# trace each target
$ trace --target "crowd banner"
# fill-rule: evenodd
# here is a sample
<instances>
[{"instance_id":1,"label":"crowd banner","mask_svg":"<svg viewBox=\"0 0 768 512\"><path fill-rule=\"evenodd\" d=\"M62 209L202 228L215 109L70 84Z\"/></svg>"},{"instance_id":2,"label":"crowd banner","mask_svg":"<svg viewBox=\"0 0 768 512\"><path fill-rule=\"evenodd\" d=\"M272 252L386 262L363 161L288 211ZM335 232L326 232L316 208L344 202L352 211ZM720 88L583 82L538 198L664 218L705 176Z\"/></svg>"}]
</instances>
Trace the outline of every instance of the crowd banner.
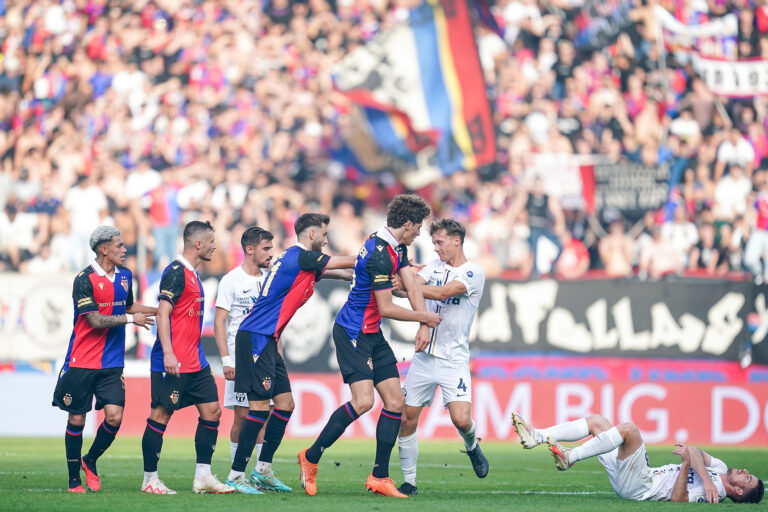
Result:
<instances>
[{"instance_id":1,"label":"crowd banner","mask_svg":"<svg viewBox=\"0 0 768 512\"><path fill-rule=\"evenodd\" d=\"M639 163L598 163L581 167L582 188L588 211L601 211L606 208L616 209L626 218L633 221L641 218L646 211L661 208L665 203L668 197L670 170L667 164L652 166Z\"/></svg>"},{"instance_id":2,"label":"crowd banner","mask_svg":"<svg viewBox=\"0 0 768 512\"><path fill-rule=\"evenodd\" d=\"M733 59L737 57L738 16L732 13L710 21L693 25L685 25L662 6L657 5L653 8L662 30L662 36L666 48L672 52L679 52L688 53L695 50L701 54L713 57Z\"/></svg>"},{"instance_id":3,"label":"crowd banner","mask_svg":"<svg viewBox=\"0 0 768 512\"><path fill-rule=\"evenodd\" d=\"M587 0L584 4L575 21L579 29L574 42L577 49L587 52L604 48L615 42L620 35L631 25L630 12L632 8L632 2L628 0Z\"/></svg>"},{"instance_id":4,"label":"crowd banner","mask_svg":"<svg viewBox=\"0 0 768 512\"><path fill-rule=\"evenodd\" d=\"M768 284L762 284L755 287L754 294L754 302L750 312L747 318L747 323L751 336L752 356L754 361L760 362L764 364L768 359Z\"/></svg>"},{"instance_id":5,"label":"crowd banner","mask_svg":"<svg viewBox=\"0 0 768 512\"><path fill-rule=\"evenodd\" d=\"M756 58L758 59L725 60L705 57L699 54L693 54L693 66L711 91L716 94L736 98L749 98L768 95L768 59Z\"/></svg>"}]
</instances>

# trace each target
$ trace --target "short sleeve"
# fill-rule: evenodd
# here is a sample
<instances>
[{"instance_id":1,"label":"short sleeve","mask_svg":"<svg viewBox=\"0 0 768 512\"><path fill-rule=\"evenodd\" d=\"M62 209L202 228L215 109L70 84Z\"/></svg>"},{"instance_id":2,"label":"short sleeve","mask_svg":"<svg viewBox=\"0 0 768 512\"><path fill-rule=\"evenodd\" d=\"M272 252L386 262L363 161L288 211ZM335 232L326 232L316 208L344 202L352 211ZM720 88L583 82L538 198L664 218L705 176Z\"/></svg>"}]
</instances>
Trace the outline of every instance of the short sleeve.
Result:
<instances>
[{"instance_id":1,"label":"short sleeve","mask_svg":"<svg viewBox=\"0 0 768 512\"><path fill-rule=\"evenodd\" d=\"M712 473L721 474L726 473L728 469L726 464L721 460L715 457L711 457L710 465L707 466L707 470Z\"/></svg>"},{"instance_id":2,"label":"short sleeve","mask_svg":"<svg viewBox=\"0 0 768 512\"><path fill-rule=\"evenodd\" d=\"M435 266L437 260L433 260L424 266L417 274L420 277L428 284L432 273L433 273Z\"/></svg>"},{"instance_id":3,"label":"short sleeve","mask_svg":"<svg viewBox=\"0 0 768 512\"><path fill-rule=\"evenodd\" d=\"M230 274L227 274L220 280L215 303L215 307L230 311L234 297L234 289L232 285L232 280Z\"/></svg>"},{"instance_id":4,"label":"short sleeve","mask_svg":"<svg viewBox=\"0 0 768 512\"><path fill-rule=\"evenodd\" d=\"M94 297L93 286L89 277L85 272L81 272L74 280L73 289L73 300L79 315L95 312L99 311L98 305Z\"/></svg>"},{"instance_id":5,"label":"short sleeve","mask_svg":"<svg viewBox=\"0 0 768 512\"><path fill-rule=\"evenodd\" d=\"M299 268L303 271L311 271L316 273L315 281L320 279L331 257L319 251L301 250L298 257Z\"/></svg>"},{"instance_id":6,"label":"short sleeve","mask_svg":"<svg viewBox=\"0 0 768 512\"><path fill-rule=\"evenodd\" d=\"M463 283L467 290L466 295L470 297L480 295L482 294L484 286L485 278L483 271L478 268L471 268L467 269L462 269L462 272L453 279Z\"/></svg>"},{"instance_id":7,"label":"short sleeve","mask_svg":"<svg viewBox=\"0 0 768 512\"><path fill-rule=\"evenodd\" d=\"M391 280L391 276L393 271L393 264L388 250L385 245L376 245L368 257L365 266L366 271L369 273L373 290L385 290L393 288L393 284Z\"/></svg>"},{"instance_id":8,"label":"short sleeve","mask_svg":"<svg viewBox=\"0 0 768 512\"><path fill-rule=\"evenodd\" d=\"M397 270L399 270L410 265L408 257L407 246L402 244L398 247L397 251L399 255L399 261Z\"/></svg>"},{"instance_id":9,"label":"short sleeve","mask_svg":"<svg viewBox=\"0 0 768 512\"><path fill-rule=\"evenodd\" d=\"M185 287L185 270L181 263L175 262L164 273L161 279L160 286L160 292L158 296L158 300L166 300L175 306Z\"/></svg>"}]
</instances>

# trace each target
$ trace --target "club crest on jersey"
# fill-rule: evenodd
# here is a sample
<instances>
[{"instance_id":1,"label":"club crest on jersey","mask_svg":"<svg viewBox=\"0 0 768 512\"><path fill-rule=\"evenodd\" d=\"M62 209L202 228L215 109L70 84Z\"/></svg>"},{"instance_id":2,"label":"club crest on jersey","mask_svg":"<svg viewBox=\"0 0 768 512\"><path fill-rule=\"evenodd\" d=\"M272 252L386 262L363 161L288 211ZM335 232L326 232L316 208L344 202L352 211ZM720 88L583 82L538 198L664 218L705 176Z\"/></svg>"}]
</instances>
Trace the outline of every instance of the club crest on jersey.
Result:
<instances>
[{"instance_id":1,"label":"club crest on jersey","mask_svg":"<svg viewBox=\"0 0 768 512\"><path fill-rule=\"evenodd\" d=\"M466 274L468 278L473 278L474 274L473 271L467 271Z\"/></svg>"},{"instance_id":2,"label":"club crest on jersey","mask_svg":"<svg viewBox=\"0 0 768 512\"><path fill-rule=\"evenodd\" d=\"M372 358L368 358L367 363L369 369L373 370Z\"/></svg>"},{"instance_id":3,"label":"club crest on jersey","mask_svg":"<svg viewBox=\"0 0 768 512\"><path fill-rule=\"evenodd\" d=\"M175 390L170 394L170 398L172 402L174 405L178 404L179 400L179 392L176 390Z\"/></svg>"},{"instance_id":4,"label":"club crest on jersey","mask_svg":"<svg viewBox=\"0 0 768 512\"><path fill-rule=\"evenodd\" d=\"M124 276L123 279L121 281L121 285L125 292L129 291L128 290L128 282L126 278Z\"/></svg>"},{"instance_id":5,"label":"club crest on jersey","mask_svg":"<svg viewBox=\"0 0 768 512\"><path fill-rule=\"evenodd\" d=\"M72 397L71 394L68 393L64 395L63 400L64 403L67 407L71 405L72 401Z\"/></svg>"},{"instance_id":6,"label":"club crest on jersey","mask_svg":"<svg viewBox=\"0 0 768 512\"><path fill-rule=\"evenodd\" d=\"M268 391L271 387L272 386L272 382L270 377L267 377L263 379L262 384L263 388Z\"/></svg>"}]
</instances>

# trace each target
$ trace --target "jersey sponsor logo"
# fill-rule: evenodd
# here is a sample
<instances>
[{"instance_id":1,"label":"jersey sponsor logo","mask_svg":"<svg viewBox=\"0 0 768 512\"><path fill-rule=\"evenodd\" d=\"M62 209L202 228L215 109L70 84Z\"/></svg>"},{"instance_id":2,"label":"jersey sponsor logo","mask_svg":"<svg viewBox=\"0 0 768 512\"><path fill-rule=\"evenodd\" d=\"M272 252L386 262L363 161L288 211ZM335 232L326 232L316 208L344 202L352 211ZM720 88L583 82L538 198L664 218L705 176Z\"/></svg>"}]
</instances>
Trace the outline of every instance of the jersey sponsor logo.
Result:
<instances>
[{"instance_id":1,"label":"jersey sponsor logo","mask_svg":"<svg viewBox=\"0 0 768 512\"><path fill-rule=\"evenodd\" d=\"M77 304L79 308L85 305L92 304L93 302L93 300L89 297L86 297L79 299Z\"/></svg>"},{"instance_id":2,"label":"jersey sponsor logo","mask_svg":"<svg viewBox=\"0 0 768 512\"><path fill-rule=\"evenodd\" d=\"M271 387L272 386L272 382L270 377L267 377L263 379L262 384L263 388L268 391Z\"/></svg>"},{"instance_id":3,"label":"jersey sponsor logo","mask_svg":"<svg viewBox=\"0 0 768 512\"><path fill-rule=\"evenodd\" d=\"M65 406L69 407L71 405L72 401L72 397L70 393L66 393L63 398L63 403L64 401Z\"/></svg>"},{"instance_id":4,"label":"jersey sponsor logo","mask_svg":"<svg viewBox=\"0 0 768 512\"><path fill-rule=\"evenodd\" d=\"M172 292L168 290L161 290L160 295L164 295L172 299L175 297L175 294Z\"/></svg>"},{"instance_id":5,"label":"jersey sponsor logo","mask_svg":"<svg viewBox=\"0 0 768 512\"><path fill-rule=\"evenodd\" d=\"M126 301L122 301L107 302L99 303L98 304L99 307L102 308L113 306L122 306L126 304Z\"/></svg>"},{"instance_id":6,"label":"jersey sponsor logo","mask_svg":"<svg viewBox=\"0 0 768 512\"><path fill-rule=\"evenodd\" d=\"M178 404L179 400L179 394L178 390L174 390L170 395L171 402L175 405Z\"/></svg>"},{"instance_id":7,"label":"jersey sponsor logo","mask_svg":"<svg viewBox=\"0 0 768 512\"><path fill-rule=\"evenodd\" d=\"M374 282L376 283L381 282L385 282L390 280L390 276L388 275L376 275L374 278Z\"/></svg>"}]
</instances>

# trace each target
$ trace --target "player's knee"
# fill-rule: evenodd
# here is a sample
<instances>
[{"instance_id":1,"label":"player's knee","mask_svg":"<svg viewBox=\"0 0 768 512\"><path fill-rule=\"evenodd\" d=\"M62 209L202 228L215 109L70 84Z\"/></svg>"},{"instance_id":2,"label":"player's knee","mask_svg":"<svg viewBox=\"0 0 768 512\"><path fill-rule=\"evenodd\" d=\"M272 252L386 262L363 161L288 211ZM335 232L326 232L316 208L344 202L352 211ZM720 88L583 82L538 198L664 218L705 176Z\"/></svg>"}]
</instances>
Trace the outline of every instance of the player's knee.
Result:
<instances>
[{"instance_id":1,"label":"player's knee","mask_svg":"<svg viewBox=\"0 0 768 512\"><path fill-rule=\"evenodd\" d=\"M217 403L216 407L210 409L203 414L201 413L200 417L207 421L219 421L222 414L221 408L220 408Z\"/></svg>"},{"instance_id":2,"label":"player's knee","mask_svg":"<svg viewBox=\"0 0 768 512\"><path fill-rule=\"evenodd\" d=\"M641 435L638 427L632 423L626 422L618 425L617 428L623 439L626 440L635 437L640 437Z\"/></svg>"},{"instance_id":3,"label":"player's knee","mask_svg":"<svg viewBox=\"0 0 768 512\"><path fill-rule=\"evenodd\" d=\"M461 417L463 418L452 418L452 422L457 429L462 432L466 432L470 430L472 426L472 422L471 418L467 417L467 418Z\"/></svg>"},{"instance_id":4,"label":"player's knee","mask_svg":"<svg viewBox=\"0 0 768 512\"><path fill-rule=\"evenodd\" d=\"M275 409L286 411L293 411L295 408L295 403L292 396L288 393L287 396L282 397L278 400L275 400Z\"/></svg>"},{"instance_id":5,"label":"player's knee","mask_svg":"<svg viewBox=\"0 0 768 512\"><path fill-rule=\"evenodd\" d=\"M597 435L601 433L610 429L613 425L608 419L601 415L594 414L587 417L586 419L589 432L592 435Z\"/></svg>"},{"instance_id":6,"label":"player's knee","mask_svg":"<svg viewBox=\"0 0 768 512\"><path fill-rule=\"evenodd\" d=\"M123 412L124 411L120 410L115 412L105 413L105 421L111 426L118 429L121 424L123 417Z\"/></svg>"},{"instance_id":7,"label":"player's knee","mask_svg":"<svg viewBox=\"0 0 768 512\"><path fill-rule=\"evenodd\" d=\"M405 398L400 394L399 396L389 397L384 401L383 406L386 410L393 412L402 412L405 406Z\"/></svg>"},{"instance_id":8,"label":"player's knee","mask_svg":"<svg viewBox=\"0 0 768 512\"><path fill-rule=\"evenodd\" d=\"M85 415L83 414L70 414L68 418L68 423L73 426L80 427L85 425Z\"/></svg>"},{"instance_id":9,"label":"player's knee","mask_svg":"<svg viewBox=\"0 0 768 512\"><path fill-rule=\"evenodd\" d=\"M353 407L355 411L359 416L369 411L373 406L374 400L373 396L367 396L363 397L359 397L351 401Z\"/></svg>"}]
</instances>

